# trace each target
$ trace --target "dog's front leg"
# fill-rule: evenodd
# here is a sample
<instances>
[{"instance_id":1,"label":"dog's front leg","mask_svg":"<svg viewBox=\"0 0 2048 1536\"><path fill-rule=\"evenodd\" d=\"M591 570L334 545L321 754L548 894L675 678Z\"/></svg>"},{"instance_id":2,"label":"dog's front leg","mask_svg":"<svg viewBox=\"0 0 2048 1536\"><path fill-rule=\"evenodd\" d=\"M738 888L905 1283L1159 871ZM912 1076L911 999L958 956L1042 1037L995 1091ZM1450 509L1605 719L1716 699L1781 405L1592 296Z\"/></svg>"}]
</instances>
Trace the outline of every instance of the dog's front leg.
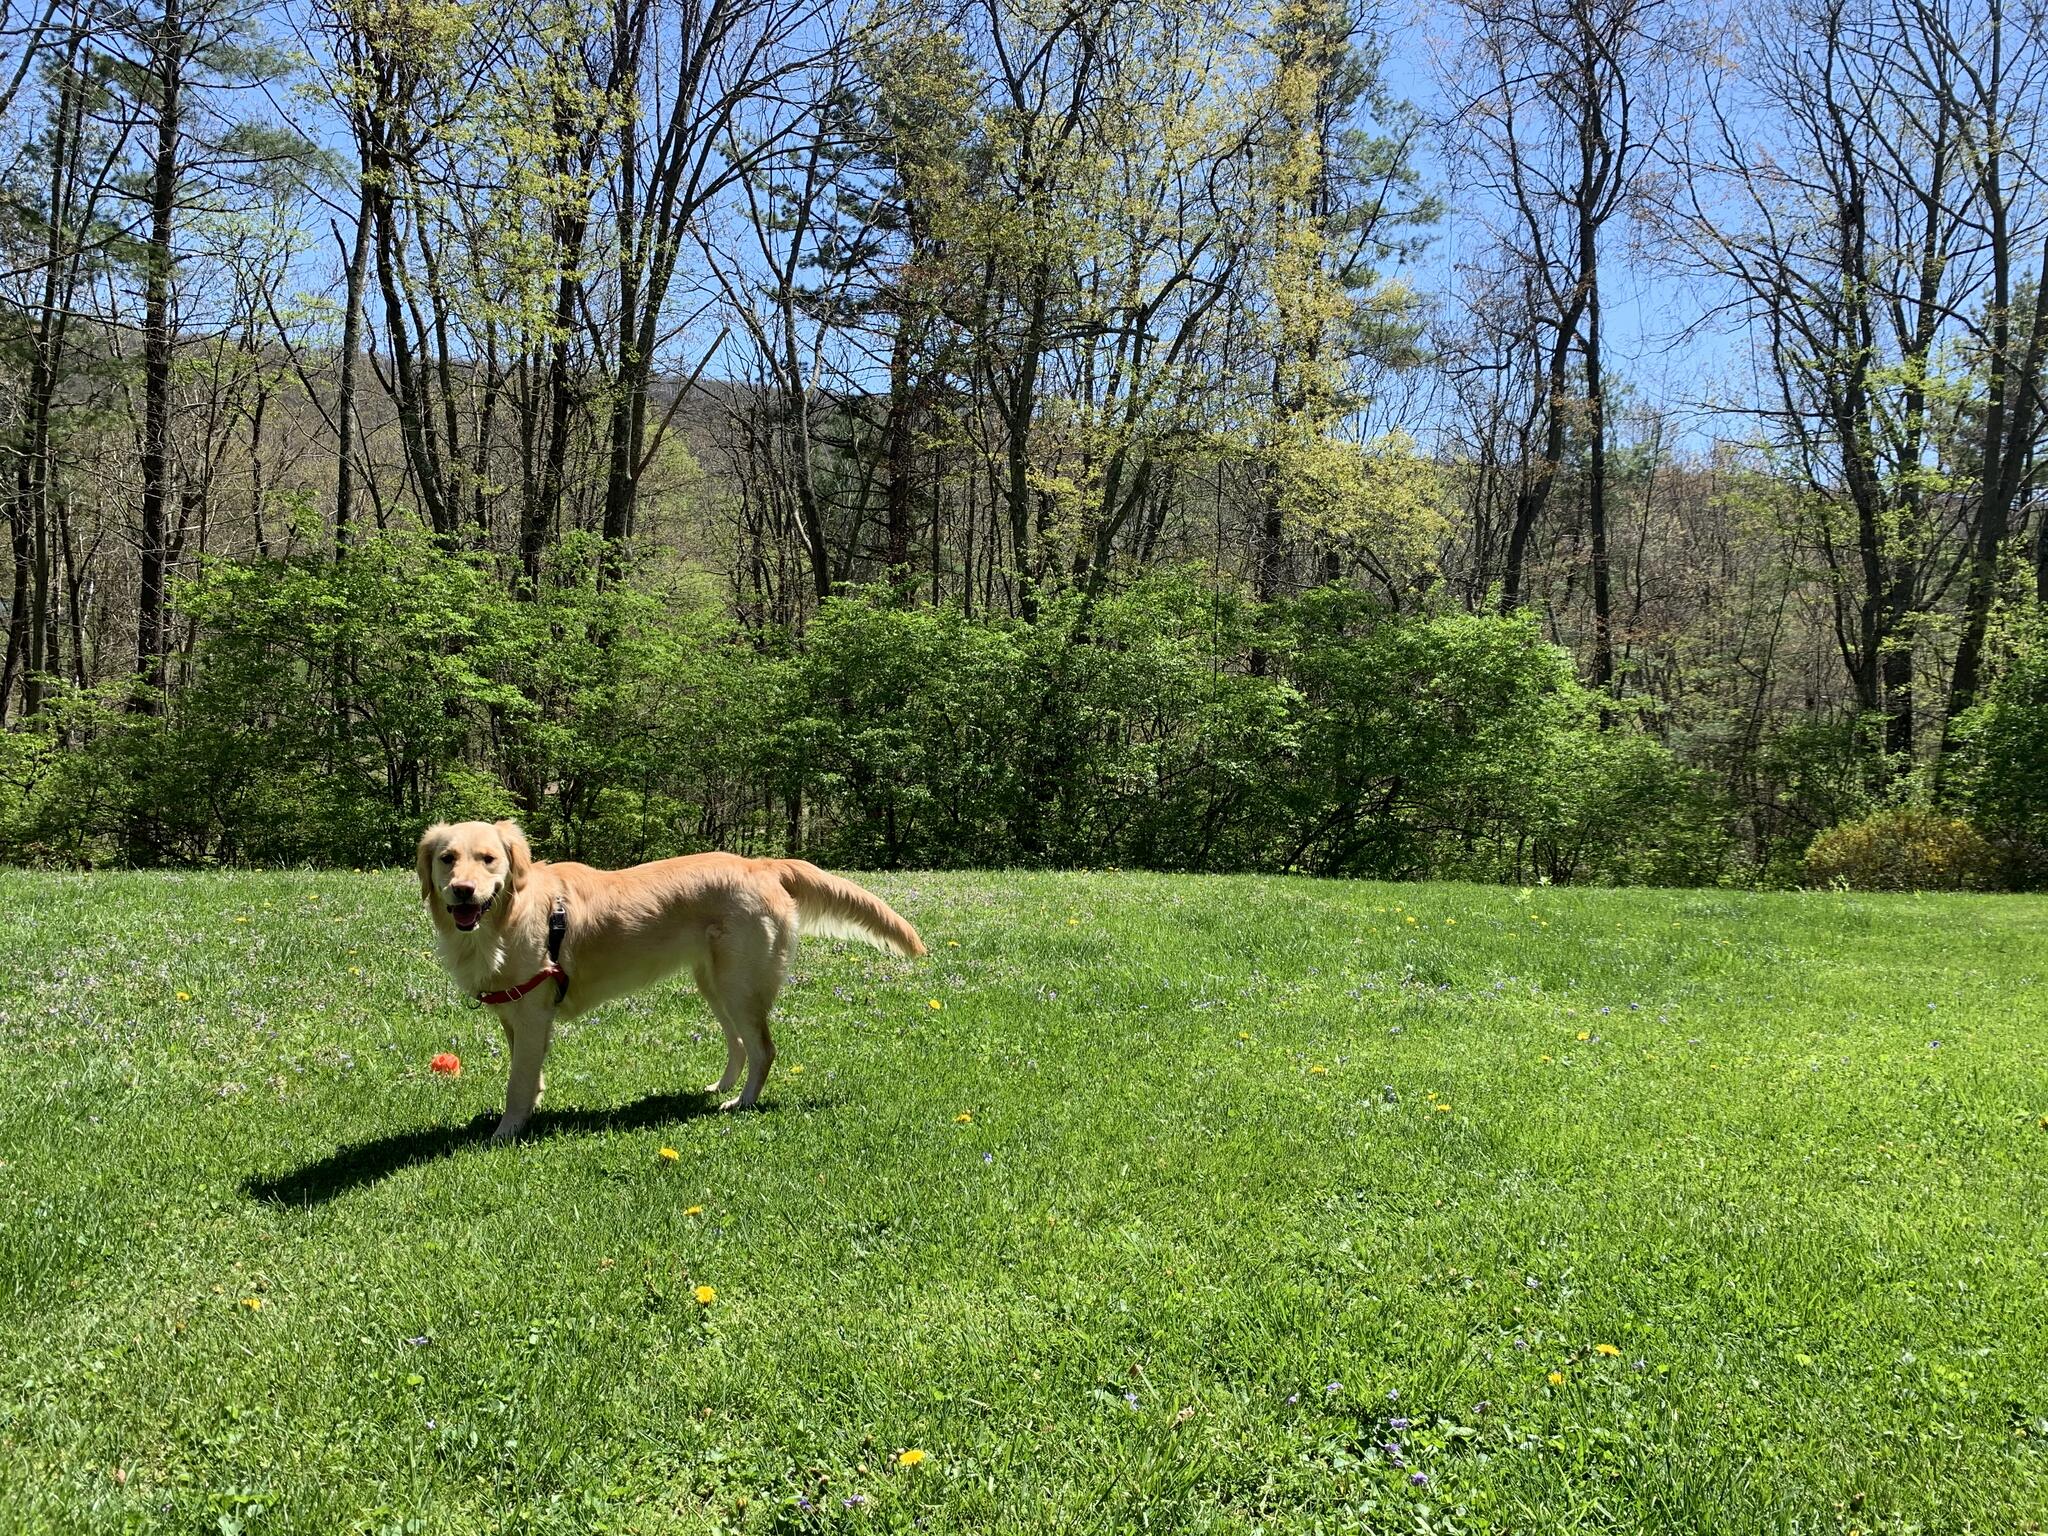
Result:
<instances>
[{"instance_id":1,"label":"dog's front leg","mask_svg":"<svg viewBox=\"0 0 2048 1536\"><path fill-rule=\"evenodd\" d=\"M505 1112L490 1140L495 1143L509 1141L520 1134L544 1091L543 1065L551 1040L554 1009L547 1005L504 1019L511 1046Z\"/></svg>"}]
</instances>

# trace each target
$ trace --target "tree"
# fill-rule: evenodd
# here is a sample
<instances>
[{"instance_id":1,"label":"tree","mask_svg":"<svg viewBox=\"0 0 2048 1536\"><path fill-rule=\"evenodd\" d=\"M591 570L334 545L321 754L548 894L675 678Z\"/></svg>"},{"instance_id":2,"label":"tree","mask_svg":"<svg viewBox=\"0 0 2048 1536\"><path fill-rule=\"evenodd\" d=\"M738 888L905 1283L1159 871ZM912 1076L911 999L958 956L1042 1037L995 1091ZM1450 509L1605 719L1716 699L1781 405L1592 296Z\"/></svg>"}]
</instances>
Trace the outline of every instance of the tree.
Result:
<instances>
[{"instance_id":1,"label":"tree","mask_svg":"<svg viewBox=\"0 0 2048 1536\"><path fill-rule=\"evenodd\" d=\"M1959 430L1976 441L1958 443L1962 488L1973 493L1967 591L1947 703L1950 722L1968 710L1978 694L1990 617L2004 577L2000 567L2023 495L2038 481L2039 448L2048 417L2042 382L2048 362L2048 205L2037 195L2048 161L2043 115L2048 106L2048 33L2039 6L2009 7L2005 0L1897 0L1887 24L1890 66L1910 76L1923 113L1951 116L1964 168L1952 187L1960 239L1975 246L1981 266L1981 303L1947 317L1962 327L1983 395L1966 408ZM2048 597L2048 540L2037 561L2037 591ZM2029 246L2038 247L2031 277L2025 262Z\"/></svg>"},{"instance_id":2,"label":"tree","mask_svg":"<svg viewBox=\"0 0 2048 1536\"><path fill-rule=\"evenodd\" d=\"M677 265L695 227L724 192L743 183L758 157L773 152L802 110L778 114L777 89L783 81L800 79L814 57L823 11L821 0L623 0L614 8L609 70L619 104L607 142L608 198L613 225L608 451L602 519L603 535L616 552L633 532L639 480L666 423L649 424L649 384L678 330L669 306Z\"/></svg>"},{"instance_id":3,"label":"tree","mask_svg":"<svg viewBox=\"0 0 2048 1536\"><path fill-rule=\"evenodd\" d=\"M76 316L90 270L105 263L107 245L119 235L108 215L132 117L116 108L110 124L99 120L115 100L91 78L92 48L84 29L90 17L75 13L45 72L47 119L30 143L31 157L44 169L37 200L15 205L21 234L22 279L31 286L20 302L19 340L28 363L11 448L14 463L8 515L14 570L4 666L0 664L0 721L4 721L19 680L22 716L34 716L41 707L45 674L57 672L56 565L73 563L70 533L62 517L61 420ZM81 619L74 603L66 605L73 629L72 669L83 682L85 661ZM55 13L41 19L45 36Z\"/></svg>"},{"instance_id":4,"label":"tree","mask_svg":"<svg viewBox=\"0 0 2048 1536\"><path fill-rule=\"evenodd\" d=\"M1971 159L1952 93L1929 90L1895 63L1912 17L1868 0L1813 0L1758 14L1739 82L1715 80L1707 93L1707 127L1686 158L1682 233L1706 268L1725 281L1760 334L1760 351L1777 398L1760 406L1761 420L1784 467L1806 485L1799 521L1831 584L1834 638L1862 711L1883 721L1874 745L1889 775L1908 767L1914 752L1918 631L1958 570L1955 444L1940 430L1943 403L1957 388L1947 343L1978 279L1977 242L1965 214Z\"/></svg>"},{"instance_id":5,"label":"tree","mask_svg":"<svg viewBox=\"0 0 2048 1536\"><path fill-rule=\"evenodd\" d=\"M262 39L255 0L159 0L158 5L120 12L108 67L136 105L147 162L138 199L146 205L139 249L143 406L139 429L139 511L136 533L140 565L136 630L137 712L150 713L158 707L166 684L167 572L182 547L194 499L181 493L173 439L173 367L182 340L177 305L182 217L307 152L300 136L235 114L236 94L283 74L281 59Z\"/></svg>"},{"instance_id":6,"label":"tree","mask_svg":"<svg viewBox=\"0 0 2048 1536\"><path fill-rule=\"evenodd\" d=\"M1264 45L1273 59L1262 136L1263 175L1250 224L1259 247L1267 310L1260 344L1271 385L1254 438L1263 480L1252 587L1263 602L1279 597L1290 522L1321 542L1319 576L1332 581L1341 574L1341 549L1366 529L1370 503L1407 512L1406 495L1360 497L1356 479L1368 462L1340 441L1345 425L1368 406L1357 370L1365 360L1413 364L1420 327L1418 297L1404 284L1385 278L1384 267L1418 247L1418 233L1437 217L1438 204L1419 193L1412 155L1419 116L1388 96L1378 76L1382 54L1363 40L1373 18L1349 0L1295 0L1278 12ZM1262 651L1253 653L1254 672L1266 665Z\"/></svg>"},{"instance_id":7,"label":"tree","mask_svg":"<svg viewBox=\"0 0 2048 1536\"><path fill-rule=\"evenodd\" d=\"M1626 212L1642 167L1663 134L1663 81L1672 53L1672 19L1662 0L1469 0L1463 7L1471 31L1464 55L1483 83L1462 102L1459 122L1477 149L1476 175L1505 216L1495 241L1522 273L1520 288L1543 361L1534 412L1543 437L1535 462L1522 466L1509 529L1501 596L1503 614L1521 602L1530 537L1561 476L1569 433L1582 438L1593 608L1592 672L1596 688L1611 689L1615 677L1608 537L1607 412L1600 281L1602 238L1610 223ZM1580 360L1580 390L1571 389L1572 351Z\"/></svg>"}]
</instances>

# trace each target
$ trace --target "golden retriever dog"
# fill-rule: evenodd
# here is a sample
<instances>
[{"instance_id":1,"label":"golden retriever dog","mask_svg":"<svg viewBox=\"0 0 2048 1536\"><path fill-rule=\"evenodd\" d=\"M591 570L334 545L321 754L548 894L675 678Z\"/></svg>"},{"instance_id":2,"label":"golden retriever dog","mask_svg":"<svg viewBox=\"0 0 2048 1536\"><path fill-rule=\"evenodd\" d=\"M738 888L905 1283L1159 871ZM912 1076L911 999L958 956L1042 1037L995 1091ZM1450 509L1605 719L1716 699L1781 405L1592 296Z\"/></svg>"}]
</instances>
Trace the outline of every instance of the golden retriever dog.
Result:
<instances>
[{"instance_id":1,"label":"golden retriever dog","mask_svg":"<svg viewBox=\"0 0 2048 1536\"><path fill-rule=\"evenodd\" d=\"M433 825L419 840L417 868L422 894L435 926L441 962L459 985L497 1012L511 1049L505 1112L491 1140L510 1140L521 1132L544 1090L542 1069L555 1024L687 968L724 1033L728 1053L723 1074L707 1091L725 1095L745 1072L744 1086L721 1109L753 1107L776 1056L768 1021L799 933L855 938L906 957L926 953L917 931L874 894L801 860L748 859L720 852L661 860L618 871L535 860L518 825L503 821Z\"/></svg>"}]
</instances>

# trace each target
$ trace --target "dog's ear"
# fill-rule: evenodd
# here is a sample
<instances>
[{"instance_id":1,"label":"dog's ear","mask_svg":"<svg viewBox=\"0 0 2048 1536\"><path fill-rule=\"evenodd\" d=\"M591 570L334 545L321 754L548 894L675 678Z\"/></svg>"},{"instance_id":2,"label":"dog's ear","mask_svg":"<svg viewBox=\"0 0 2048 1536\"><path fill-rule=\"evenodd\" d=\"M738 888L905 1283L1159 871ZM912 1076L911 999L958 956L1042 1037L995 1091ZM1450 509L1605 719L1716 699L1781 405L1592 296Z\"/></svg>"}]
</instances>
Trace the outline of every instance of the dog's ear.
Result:
<instances>
[{"instance_id":1,"label":"dog's ear","mask_svg":"<svg viewBox=\"0 0 2048 1536\"><path fill-rule=\"evenodd\" d=\"M532 859L530 847L522 831L516 822L508 819L494 822L494 828L506 852L507 862L506 886L509 893L516 893L531 869Z\"/></svg>"},{"instance_id":2,"label":"dog's ear","mask_svg":"<svg viewBox=\"0 0 2048 1536\"><path fill-rule=\"evenodd\" d=\"M424 832L419 843L416 858L416 868L423 900L431 899L434 892L431 865L441 843L441 834L447 830L447 823L435 823Z\"/></svg>"}]
</instances>

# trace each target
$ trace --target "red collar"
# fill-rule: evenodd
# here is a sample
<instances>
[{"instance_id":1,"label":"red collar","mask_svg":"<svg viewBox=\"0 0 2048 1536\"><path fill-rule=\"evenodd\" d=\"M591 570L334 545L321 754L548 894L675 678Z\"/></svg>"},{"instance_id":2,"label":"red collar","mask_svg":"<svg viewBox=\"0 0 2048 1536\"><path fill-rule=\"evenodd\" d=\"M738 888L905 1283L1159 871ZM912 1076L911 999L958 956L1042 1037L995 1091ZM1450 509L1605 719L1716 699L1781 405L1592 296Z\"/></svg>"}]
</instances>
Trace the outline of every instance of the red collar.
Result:
<instances>
[{"instance_id":1,"label":"red collar","mask_svg":"<svg viewBox=\"0 0 2048 1536\"><path fill-rule=\"evenodd\" d=\"M552 978L557 984L556 1004L560 1004L569 984L569 977L559 964L560 954L566 933L567 915L565 898L557 894L552 900L547 921L547 962L542 970L523 984L501 991L476 994L480 1003L491 1006L509 1004L517 1001Z\"/></svg>"},{"instance_id":2,"label":"red collar","mask_svg":"<svg viewBox=\"0 0 2048 1536\"><path fill-rule=\"evenodd\" d=\"M552 960L537 974L523 984L504 990L477 994L478 1002L487 1005L501 1005L516 1002L549 980L557 980L566 987L568 977Z\"/></svg>"}]
</instances>

